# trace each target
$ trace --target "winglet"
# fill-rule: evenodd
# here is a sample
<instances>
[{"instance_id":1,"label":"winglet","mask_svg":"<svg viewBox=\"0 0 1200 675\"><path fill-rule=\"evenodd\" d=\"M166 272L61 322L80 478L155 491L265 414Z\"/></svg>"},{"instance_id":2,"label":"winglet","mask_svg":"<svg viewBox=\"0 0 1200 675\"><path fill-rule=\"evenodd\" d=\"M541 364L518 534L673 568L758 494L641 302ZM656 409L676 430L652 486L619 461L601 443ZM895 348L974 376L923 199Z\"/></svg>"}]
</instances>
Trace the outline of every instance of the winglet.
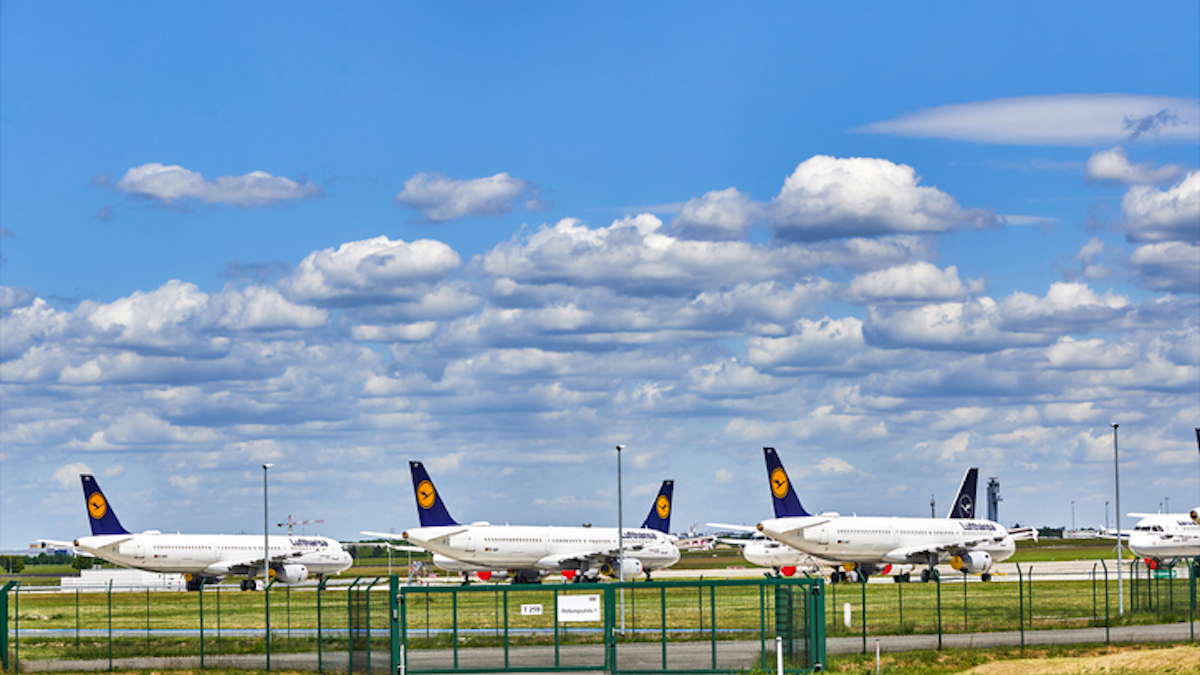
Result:
<instances>
[{"instance_id":1,"label":"winglet","mask_svg":"<svg viewBox=\"0 0 1200 675\"><path fill-rule=\"evenodd\" d=\"M114 511L108 503L93 475L87 474L81 474L82 485L85 498L85 505L88 513L91 529L93 536L106 535L117 535L130 534L123 528Z\"/></svg>"},{"instance_id":2,"label":"winglet","mask_svg":"<svg viewBox=\"0 0 1200 675\"><path fill-rule=\"evenodd\" d=\"M410 461L410 465L420 524L423 527L449 526L458 525L449 514L422 463L415 461Z\"/></svg>"},{"instance_id":3,"label":"winglet","mask_svg":"<svg viewBox=\"0 0 1200 675\"><path fill-rule=\"evenodd\" d=\"M975 519L975 508L977 488L978 467L970 467L965 474L956 498L947 517L951 519Z\"/></svg>"},{"instance_id":4,"label":"winglet","mask_svg":"<svg viewBox=\"0 0 1200 675\"><path fill-rule=\"evenodd\" d=\"M662 484L659 492L651 508L647 517L641 526L643 528L656 530L665 533L669 533L669 525L672 507L673 489L673 480L665 480Z\"/></svg>"},{"instance_id":5,"label":"winglet","mask_svg":"<svg viewBox=\"0 0 1200 675\"><path fill-rule=\"evenodd\" d=\"M806 517L811 515L802 506L791 482L774 448L764 447L764 452L770 488L773 499L775 515L777 518L790 517Z\"/></svg>"}]
</instances>

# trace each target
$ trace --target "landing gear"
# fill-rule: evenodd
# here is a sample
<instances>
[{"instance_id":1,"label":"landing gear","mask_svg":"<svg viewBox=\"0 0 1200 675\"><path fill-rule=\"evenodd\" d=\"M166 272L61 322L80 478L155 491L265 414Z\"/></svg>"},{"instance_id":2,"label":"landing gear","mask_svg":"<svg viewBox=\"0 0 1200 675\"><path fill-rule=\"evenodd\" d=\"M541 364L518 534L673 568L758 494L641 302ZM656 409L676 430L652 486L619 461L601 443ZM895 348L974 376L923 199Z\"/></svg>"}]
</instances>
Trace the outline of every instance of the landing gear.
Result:
<instances>
[{"instance_id":1,"label":"landing gear","mask_svg":"<svg viewBox=\"0 0 1200 675\"><path fill-rule=\"evenodd\" d=\"M992 579L990 573L983 573L981 576L981 580L984 582L988 582Z\"/></svg>"},{"instance_id":2,"label":"landing gear","mask_svg":"<svg viewBox=\"0 0 1200 675\"><path fill-rule=\"evenodd\" d=\"M894 583L909 583L911 579L910 573L906 573L893 576Z\"/></svg>"},{"instance_id":3,"label":"landing gear","mask_svg":"<svg viewBox=\"0 0 1200 675\"><path fill-rule=\"evenodd\" d=\"M936 570L926 569L922 570L921 577L921 582L926 583L930 581L939 579L941 577Z\"/></svg>"},{"instance_id":4,"label":"landing gear","mask_svg":"<svg viewBox=\"0 0 1200 675\"><path fill-rule=\"evenodd\" d=\"M251 579L243 579L240 583L240 591L251 591L256 590L257 584L255 580Z\"/></svg>"},{"instance_id":5,"label":"landing gear","mask_svg":"<svg viewBox=\"0 0 1200 675\"><path fill-rule=\"evenodd\" d=\"M190 592L193 591L199 591L202 583L202 579L197 577L197 578L186 579L186 590Z\"/></svg>"}]
</instances>

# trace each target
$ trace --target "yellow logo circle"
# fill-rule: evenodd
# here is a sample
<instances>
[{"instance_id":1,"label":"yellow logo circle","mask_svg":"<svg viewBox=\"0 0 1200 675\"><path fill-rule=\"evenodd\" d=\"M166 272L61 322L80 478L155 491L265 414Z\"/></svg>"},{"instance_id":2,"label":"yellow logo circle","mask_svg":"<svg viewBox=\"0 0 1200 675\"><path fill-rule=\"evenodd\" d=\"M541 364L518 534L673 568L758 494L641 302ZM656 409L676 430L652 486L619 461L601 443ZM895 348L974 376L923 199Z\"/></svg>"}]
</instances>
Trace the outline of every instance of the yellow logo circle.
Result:
<instances>
[{"instance_id":1,"label":"yellow logo circle","mask_svg":"<svg viewBox=\"0 0 1200 675\"><path fill-rule=\"evenodd\" d=\"M97 492L92 494L89 498L87 503L89 514L95 519L102 519L106 514L107 510L107 506L105 498L101 493Z\"/></svg>"},{"instance_id":2,"label":"yellow logo circle","mask_svg":"<svg viewBox=\"0 0 1200 675\"><path fill-rule=\"evenodd\" d=\"M772 472L770 478L772 494L778 499L782 499L787 495L789 488L789 482L786 474L782 467L777 467Z\"/></svg>"},{"instance_id":3,"label":"yellow logo circle","mask_svg":"<svg viewBox=\"0 0 1200 675\"><path fill-rule=\"evenodd\" d=\"M656 501L656 511L659 518L666 519L670 513L670 502L665 495L660 495Z\"/></svg>"},{"instance_id":4,"label":"yellow logo circle","mask_svg":"<svg viewBox=\"0 0 1200 675\"><path fill-rule=\"evenodd\" d=\"M424 480L418 486L416 491L418 504L423 509L429 509L434 505L436 498L436 492L432 484L429 480Z\"/></svg>"}]
</instances>

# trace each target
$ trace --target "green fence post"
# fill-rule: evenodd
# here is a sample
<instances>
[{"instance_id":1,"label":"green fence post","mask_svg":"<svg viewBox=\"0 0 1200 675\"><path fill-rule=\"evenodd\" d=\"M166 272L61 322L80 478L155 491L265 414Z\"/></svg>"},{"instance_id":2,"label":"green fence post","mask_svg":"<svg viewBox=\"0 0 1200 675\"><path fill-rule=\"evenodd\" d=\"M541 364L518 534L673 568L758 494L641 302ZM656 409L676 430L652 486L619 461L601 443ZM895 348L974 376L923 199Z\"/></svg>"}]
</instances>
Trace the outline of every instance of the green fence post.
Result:
<instances>
[{"instance_id":1,"label":"green fence post","mask_svg":"<svg viewBox=\"0 0 1200 675\"><path fill-rule=\"evenodd\" d=\"M1189 588L1190 592L1189 613L1189 617L1190 641L1195 642L1195 620L1196 598L1196 575L1200 570L1200 558L1196 558L1189 566Z\"/></svg>"},{"instance_id":2,"label":"green fence post","mask_svg":"<svg viewBox=\"0 0 1200 675\"><path fill-rule=\"evenodd\" d=\"M221 613L221 586L219 583L215 586L216 598L216 610L217 648L218 654L222 653L222 636Z\"/></svg>"},{"instance_id":3,"label":"green fence post","mask_svg":"<svg viewBox=\"0 0 1200 675\"><path fill-rule=\"evenodd\" d=\"M452 644L454 668L456 671L459 666L458 641L458 616L457 607L458 591L452 592L452 617L453 621Z\"/></svg>"},{"instance_id":4,"label":"green fence post","mask_svg":"<svg viewBox=\"0 0 1200 675\"><path fill-rule=\"evenodd\" d=\"M380 578L376 577L374 581L367 587L364 597L364 611L366 622L366 646L367 650L366 659L366 672L371 673L371 660L372 644L370 604L370 593L374 586L378 584Z\"/></svg>"},{"instance_id":5,"label":"green fence post","mask_svg":"<svg viewBox=\"0 0 1200 675\"><path fill-rule=\"evenodd\" d=\"M150 608L150 591L148 587L145 590L145 596L146 604L145 608L146 624L146 654L148 657L151 653L151 631Z\"/></svg>"},{"instance_id":6,"label":"green fence post","mask_svg":"<svg viewBox=\"0 0 1200 675\"><path fill-rule=\"evenodd\" d=\"M861 604L860 619L862 639L862 653L867 654L866 621L866 597L865 592L867 579L865 574L860 571L858 574L861 588Z\"/></svg>"},{"instance_id":7,"label":"green fence post","mask_svg":"<svg viewBox=\"0 0 1200 675\"><path fill-rule=\"evenodd\" d=\"M968 603L967 588L968 574L965 567L963 572L964 604L964 633L969 632L968 625Z\"/></svg>"},{"instance_id":8,"label":"green fence post","mask_svg":"<svg viewBox=\"0 0 1200 675\"><path fill-rule=\"evenodd\" d=\"M1018 573L1019 595L1019 628L1021 639L1021 648L1023 652L1025 646L1024 623L1024 586L1023 575L1018 562L1016 566Z\"/></svg>"},{"instance_id":9,"label":"green fence post","mask_svg":"<svg viewBox=\"0 0 1200 675\"><path fill-rule=\"evenodd\" d=\"M1028 615L1031 631L1034 627L1033 620L1033 603L1032 599L1033 595L1033 586L1032 581L1033 577L1032 572L1033 566L1031 565L1029 569L1028 584L1029 582L1028 593L1029 604L1027 603L1029 613L1029 617Z\"/></svg>"},{"instance_id":10,"label":"green fence post","mask_svg":"<svg viewBox=\"0 0 1200 675\"><path fill-rule=\"evenodd\" d=\"M1098 618L1097 605L1096 579L1095 570L1096 566L1094 563L1091 572L1093 596L1093 622Z\"/></svg>"},{"instance_id":11,"label":"green fence post","mask_svg":"<svg viewBox=\"0 0 1200 675\"><path fill-rule=\"evenodd\" d=\"M1105 586L1106 592L1106 622L1105 626L1106 630L1106 644L1110 644L1110 598L1107 568L1105 561L1101 560L1101 564L1104 571Z\"/></svg>"},{"instance_id":12,"label":"green fence post","mask_svg":"<svg viewBox=\"0 0 1200 675\"><path fill-rule=\"evenodd\" d=\"M895 583L896 588L897 586L898 596L899 627L899 631L902 635L904 633L903 610L902 587L903 588L905 584L902 580L900 583Z\"/></svg>"},{"instance_id":13,"label":"green fence post","mask_svg":"<svg viewBox=\"0 0 1200 675\"><path fill-rule=\"evenodd\" d=\"M316 590L317 608L317 637L318 659L318 673L323 673L323 638L322 605L322 593L327 582L327 578L322 578L320 581Z\"/></svg>"},{"instance_id":14,"label":"green fence post","mask_svg":"<svg viewBox=\"0 0 1200 675\"><path fill-rule=\"evenodd\" d=\"M354 617L354 611L353 592L355 587L359 582L362 577L356 577L351 583L347 590L347 619L346 623L347 627L348 649L348 672L353 672L354 666L354 648L355 642L354 635L356 627L356 623Z\"/></svg>"},{"instance_id":15,"label":"green fence post","mask_svg":"<svg viewBox=\"0 0 1200 675\"><path fill-rule=\"evenodd\" d=\"M79 606L80 596L80 590L78 586L76 588L75 608L76 620L76 651L78 652L80 648L80 610Z\"/></svg>"},{"instance_id":16,"label":"green fence post","mask_svg":"<svg viewBox=\"0 0 1200 675\"><path fill-rule=\"evenodd\" d=\"M717 654L716 642L717 620L717 615L716 611L717 607L715 599L715 586L711 581L709 586L710 592L710 625L711 647L712 668L716 670Z\"/></svg>"},{"instance_id":17,"label":"green fence post","mask_svg":"<svg viewBox=\"0 0 1200 675\"><path fill-rule=\"evenodd\" d=\"M394 574L389 577L389 609L390 667L390 673L399 673L400 657L399 623L400 617L398 609L399 591L399 576Z\"/></svg>"},{"instance_id":18,"label":"green fence post","mask_svg":"<svg viewBox=\"0 0 1200 675\"><path fill-rule=\"evenodd\" d=\"M560 589L556 586L553 590L554 632L555 660L555 668L560 667L560 628L558 618L558 610Z\"/></svg>"},{"instance_id":19,"label":"green fence post","mask_svg":"<svg viewBox=\"0 0 1200 675\"><path fill-rule=\"evenodd\" d=\"M667 621L666 588L665 586L660 589L661 632L661 637L662 643L661 647L662 655L662 668L665 670L667 666Z\"/></svg>"},{"instance_id":20,"label":"green fence post","mask_svg":"<svg viewBox=\"0 0 1200 675\"><path fill-rule=\"evenodd\" d=\"M108 650L109 672L113 672L113 655L112 632L112 580L108 582L107 595L108 629Z\"/></svg>"},{"instance_id":21,"label":"green fence post","mask_svg":"<svg viewBox=\"0 0 1200 675\"><path fill-rule=\"evenodd\" d=\"M204 612L203 595L206 580L203 576L199 578L198 594L199 620L199 640L200 666L201 670L205 668L204 661L205 656L204 649Z\"/></svg>"},{"instance_id":22,"label":"green fence post","mask_svg":"<svg viewBox=\"0 0 1200 675\"><path fill-rule=\"evenodd\" d=\"M265 623L266 671L270 673L271 667L271 636L270 613L270 602L269 593L275 581L267 570L264 579L264 595Z\"/></svg>"},{"instance_id":23,"label":"green fence post","mask_svg":"<svg viewBox=\"0 0 1200 675\"><path fill-rule=\"evenodd\" d=\"M940 585L940 575L935 569L933 575L936 583L937 601L938 631L938 650L942 650L942 644L943 640L942 635L942 611Z\"/></svg>"},{"instance_id":24,"label":"green fence post","mask_svg":"<svg viewBox=\"0 0 1200 675\"><path fill-rule=\"evenodd\" d=\"M503 595L504 633L504 658L505 668L509 668L509 647L510 643L509 638L509 621L508 598L508 591L506 588L501 595Z\"/></svg>"},{"instance_id":25,"label":"green fence post","mask_svg":"<svg viewBox=\"0 0 1200 675\"><path fill-rule=\"evenodd\" d=\"M617 657L614 628L616 621L616 593L612 584L606 584L604 588L604 614L605 618L604 625L605 665L605 670L610 673L617 671Z\"/></svg>"},{"instance_id":26,"label":"green fence post","mask_svg":"<svg viewBox=\"0 0 1200 675\"><path fill-rule=\"evenodd\" d=\"M827 668L826 657L826 640L824 616L824 579L817 579L812 582L812 587L807 595L810 603L810 610L807 617L810 627L808 645L809 643L810 663L816 672Z\"/></svg>"},{"instance_id":27,"label":"green fence post","mask_svg":"<svg viewBox=\"0 0 1200 675\"><path fill-rule=\"evenodd\" d=\"M9 640L8 619L8 595L10 590L18 586L20 582L14 581L8 581L0 591L0 664L6 672L9 666L9 657L8 644ZM19 639L19 633L13 640ZM18 669L14 667L14 673Z\"/></svg>"}]
</instances>

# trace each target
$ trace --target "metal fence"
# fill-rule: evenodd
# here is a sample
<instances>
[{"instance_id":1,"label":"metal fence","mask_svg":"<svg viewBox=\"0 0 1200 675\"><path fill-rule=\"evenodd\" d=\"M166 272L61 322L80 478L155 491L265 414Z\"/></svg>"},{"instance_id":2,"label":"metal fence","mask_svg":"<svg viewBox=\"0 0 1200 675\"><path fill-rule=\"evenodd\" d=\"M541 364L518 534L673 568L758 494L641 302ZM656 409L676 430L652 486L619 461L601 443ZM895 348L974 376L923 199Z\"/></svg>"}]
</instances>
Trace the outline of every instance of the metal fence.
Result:
<instances>
[{"instance_id":1,"label":"metal fence","mask_svg":"<svg viewBox=\"0 0 1200 675\"><path fill-rule=\"evenodd\" d=\"M867 651L869 636L936 635L940 647L942 634L1020 631L1023 642L1026 631L1188 622L1189 638L1195 641L1200 560L1152 570L1139 560L1122 564L1121 611L1114 563L1098 562L1084 575L1051 574L1049 564L1020 565L1017 574L982 583L975 577L949 573L934 583L840 583L827 586L812 580L765 579L585 584L434 586L400 585L401 578L341 580L297 587L273 585L268 593L238 591L236 585L207 586L197 593L109 589L98 592L7 583L0 594L0 662L6 671L29 670L45 659L71 659L82 670L128 669L131 657L186 657L193 660L179 667L238 667L336 672L388 670L404 658L411 673L474 669L667 670L719 671L761 665L773 670L776 636L790 668L809 669L823 662L824 637L852 639ZM562 598L597 595L603 619L599 622L558 621ZM268 598L271 631L265 630Z\"/></svg>"},{"instance_id":2,"label":"metal fence","mask_svg":"<svg viewBox=\"0 0 1200 675\"><path fill-rule=\"evenodd\" d=\"M671 672L726 672L756 667L775 668L778 650L788 672L810 672L824 665L823 582L815 579L767 579L684 581L529 586L397 587L398 618L392 659L408 673L490 672L505 671L600 670L616 673Z\"/></svg>"},{"instance_id":3,"label":"metal fence","mask_svg":"<svg viewBox=\"0 0 1200 675\"><path fill-rule=\"evenodd\" d=\"M929 583L840 583L830 585L826 593L826 632L829 637L862 637L862 652L868 651L868 636L937 634L940 649L942 634L1020 631L1022 647L1025 631L1189 622L1189 638L1194 641L1198 598L1197 579L1200 575L1200 559L1152 571L1140 559L1123 563L1123 583L1118 583L1114 562L1098 561L1085 575L1040 572L1037 565L1017 565L1017 584L1011 580L982 582L976 576L948 573Z\"/></svg>"}]
</instances>

